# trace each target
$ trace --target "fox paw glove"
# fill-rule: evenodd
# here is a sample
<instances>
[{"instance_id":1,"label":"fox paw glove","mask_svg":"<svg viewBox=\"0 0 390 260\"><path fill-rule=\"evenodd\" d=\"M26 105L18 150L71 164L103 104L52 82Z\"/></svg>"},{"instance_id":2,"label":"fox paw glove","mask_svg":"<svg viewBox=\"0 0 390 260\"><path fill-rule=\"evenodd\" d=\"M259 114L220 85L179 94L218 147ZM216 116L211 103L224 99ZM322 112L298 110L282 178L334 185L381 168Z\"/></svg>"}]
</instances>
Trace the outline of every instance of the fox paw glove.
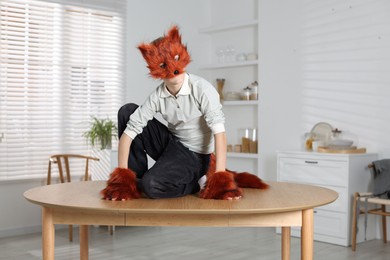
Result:
<instances>
[{"instance_id":1,"label":"fox paw glove","mask_svg":"<svg viewBox=\"0 0 390 260\"><path fill-rule=\"evenodd\" d=\"M208 177L205 188L200 192L200 197L204 199L215 199L226 200L236 198L242 196L242 191L235 182L233 174L231 172L223 171L219 171L221 172L216 172L212 174Z\"/></svg>"},{"instance_id":2,"label":"fox paw glove","mask_svg":"<svg viewBox=\"0 0 390 260\"><path fill-rule=\"evenodd\" d=\"M110 200L124 200L137 199L141 197L141 193L138 189L136 183L136 176L134 172L129 169L121 168L116 168L111 174L107 184L106 188L101 191L101 196L102 194L103 199Z\"/></svg>"}]
</instances>

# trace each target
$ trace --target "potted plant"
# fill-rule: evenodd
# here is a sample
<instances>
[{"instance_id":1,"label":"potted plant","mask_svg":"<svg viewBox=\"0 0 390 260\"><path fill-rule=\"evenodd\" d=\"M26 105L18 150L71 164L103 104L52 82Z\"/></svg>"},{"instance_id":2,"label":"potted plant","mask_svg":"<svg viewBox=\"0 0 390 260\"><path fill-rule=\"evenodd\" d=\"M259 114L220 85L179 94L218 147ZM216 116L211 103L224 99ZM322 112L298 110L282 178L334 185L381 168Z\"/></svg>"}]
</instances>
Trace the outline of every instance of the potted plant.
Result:
<instances>
[{"instance_id":1,"label":"potted plant","mask_svg":"<svg viewBox=\"0 0 390 260\"><path fill-rule=\"evenodd\" d=\"M95 117L92 117L92 121L90 125L90 129L88 131L84 132L83 136L87 138L93 146L95 146L99 144L101 150L106 149L111 149L112 139L113 135L116 138L117 127L114 122L110 119L99 119Z\"/></svg>"},{"instance_id":2,"label":"potted plant","mask_svg":"<svg viewBox=\"0 0 390 260\"><path fill-rule=\"evenodd\" d=\"M112 137L117 138L117 128L116 124L112 120L108 118L104 119L100 119L96 117L92 117L89 130L83 133L83 135L91 144L94 147L91 152L92 156L96 157L100 159L99 165L93 164L91 168L92 173L91 178L93 180L107 180L111 171L117 166L117 150L112 150Z\"/></svg>"}]
</instances>

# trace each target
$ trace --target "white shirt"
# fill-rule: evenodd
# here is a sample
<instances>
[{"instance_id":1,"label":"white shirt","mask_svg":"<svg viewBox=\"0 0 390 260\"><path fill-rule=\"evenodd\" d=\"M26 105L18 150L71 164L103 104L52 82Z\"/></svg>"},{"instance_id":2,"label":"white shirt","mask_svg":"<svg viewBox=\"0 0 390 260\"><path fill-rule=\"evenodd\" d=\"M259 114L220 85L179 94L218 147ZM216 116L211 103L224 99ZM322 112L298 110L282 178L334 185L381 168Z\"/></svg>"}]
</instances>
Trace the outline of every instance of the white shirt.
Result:
<instances>
[{"instance_id":1,"label":"white shirt","mask_svg":"<svg viewBox=\"0 0 390 260\"><path fill-rule=\"evenodd\" d=\"M164 83L160 84L149 96L147 100L130 116L125 133L133 139L139 134L146 125L148 121L152 119L156 113L160 112L162 116L168 123L168 128L183 144L191 150L198 153L208 154L214 152L214 140L213 135L225 131L224 122L225 124L225 118L223 113L219 95L213 85L204 79L198 76L190 74L185 74L183 85L177 95L173 96L167 89Z\"/></svg>"}]
</instances>

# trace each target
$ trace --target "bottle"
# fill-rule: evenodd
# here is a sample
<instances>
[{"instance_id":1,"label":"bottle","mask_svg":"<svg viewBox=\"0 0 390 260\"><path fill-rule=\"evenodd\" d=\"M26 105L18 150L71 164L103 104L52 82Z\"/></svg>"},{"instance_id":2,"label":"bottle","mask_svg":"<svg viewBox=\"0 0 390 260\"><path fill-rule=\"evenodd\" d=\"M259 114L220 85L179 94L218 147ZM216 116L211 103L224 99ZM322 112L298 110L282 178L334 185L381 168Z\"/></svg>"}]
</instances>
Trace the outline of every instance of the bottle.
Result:
<instances>
[{"instance_id":1,"label":"bottle","mask_svg":"<svg viewBox=\"0 0 390 260\"><path fill-rule=\"evenodd\" d=\"M223 78L218 78L216 79L217 85L217 90L219 94L220 98L220 101L223 101L224 100L223 91L224 86L225 82L225 79Z\"/></svg>"}]
</instances>

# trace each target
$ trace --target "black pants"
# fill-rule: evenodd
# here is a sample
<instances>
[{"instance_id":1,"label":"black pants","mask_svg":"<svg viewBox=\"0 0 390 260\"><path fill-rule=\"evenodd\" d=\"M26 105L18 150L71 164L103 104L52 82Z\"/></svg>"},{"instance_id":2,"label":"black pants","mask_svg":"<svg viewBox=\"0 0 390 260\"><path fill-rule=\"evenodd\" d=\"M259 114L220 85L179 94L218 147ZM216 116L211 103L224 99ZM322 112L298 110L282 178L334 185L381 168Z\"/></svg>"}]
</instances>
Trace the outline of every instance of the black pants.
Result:
<instances>
[{"instance_id":1,"label":"black pants","mask_svg":"<svg viewBox=\"0 0 390 260\"><path fill-rule=\"evenodd\" d=\"M210 159L210 155L195 153L187 148L172 134L164 124L153 118L143 130L141 134L137 135L133 141L130 150L128 164L128 168L135 172L139 181L138 183L141 190L150 198L169 198L178 197L198 192L200 188L198 182L199 178L206 174ZM118 133L119 137L123 134L130 116L138 107L138 105L129 103L121 107L118 112ZM147 154L155 161L155 164L148 170Z\"/></svg>"}]
</instances>

